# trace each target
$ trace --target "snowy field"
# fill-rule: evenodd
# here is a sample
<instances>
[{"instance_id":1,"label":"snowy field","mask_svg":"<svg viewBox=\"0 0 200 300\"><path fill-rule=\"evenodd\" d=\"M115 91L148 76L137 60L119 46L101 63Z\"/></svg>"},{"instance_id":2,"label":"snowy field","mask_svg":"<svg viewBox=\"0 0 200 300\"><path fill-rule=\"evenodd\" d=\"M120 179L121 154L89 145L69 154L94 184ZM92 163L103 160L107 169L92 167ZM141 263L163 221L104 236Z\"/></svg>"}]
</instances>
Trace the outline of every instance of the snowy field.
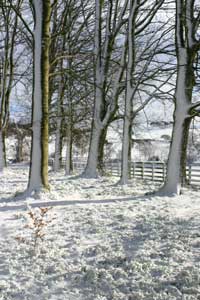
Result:
<instances>
[{"instance_id":1,"label":"snowy field","mask_svg":"<svg viewBox=\"0 0 200 300\"><path fill-rule=\"evenodd\" d=\"M166 198L144 196L145 192L149 191L155 188L151 183L132 182L124 187L116 186L117 178L108 177L95 180L66 178L62 172L56 175L50 172L51 192L23 200L13 201L13 195L18 195L27 185L28 170L26 166L17 165L6 169L1 176L0 187L0 300L7 300L131 300L200 300L200 192L190 191L185 190L182 196L171 198Z\"/></svg>"}]
</instances>

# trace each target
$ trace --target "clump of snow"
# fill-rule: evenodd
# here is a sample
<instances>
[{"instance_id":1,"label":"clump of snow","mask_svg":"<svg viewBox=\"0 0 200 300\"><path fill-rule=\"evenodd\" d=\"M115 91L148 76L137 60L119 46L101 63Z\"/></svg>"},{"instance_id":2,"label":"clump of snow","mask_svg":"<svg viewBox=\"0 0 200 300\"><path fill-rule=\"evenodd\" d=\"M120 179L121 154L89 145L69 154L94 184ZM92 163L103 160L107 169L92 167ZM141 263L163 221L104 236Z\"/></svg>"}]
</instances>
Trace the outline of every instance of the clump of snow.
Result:
<instances>
[{"instance_id":1,"label":"clump of snow","mask_svg":"<svg viewBox=\"0 0 200 300\"><path fill-rule=\"evenodd\" d=\"M124 187L116 185L117 179L112 177L92 180L64 177L63 173L50 174L52 191L48 193L42 193L39 198L30 198L26 200L13 201L11 195L27 186L27 167L19 165L4 171L0 185L2 199L0 210L0 298L4 300L40 299L61 300L111 300L141 300L145 299L166 300L195 300L200 299L200 277L199 273L200 265L200 220L199 215L200 207L199 192L185 190L183 195L170 198L166 197L146 196L143 193L151 187L135 181ZM33 251L33 232L30 226L30 210L37 215L41 213L38 206L44 206L51 208L47 213L47 221L44 227L44 236L37 245L38 251ZM9 201L6 202L6 197L10 197Z\"/></svg>"}]
</instances>

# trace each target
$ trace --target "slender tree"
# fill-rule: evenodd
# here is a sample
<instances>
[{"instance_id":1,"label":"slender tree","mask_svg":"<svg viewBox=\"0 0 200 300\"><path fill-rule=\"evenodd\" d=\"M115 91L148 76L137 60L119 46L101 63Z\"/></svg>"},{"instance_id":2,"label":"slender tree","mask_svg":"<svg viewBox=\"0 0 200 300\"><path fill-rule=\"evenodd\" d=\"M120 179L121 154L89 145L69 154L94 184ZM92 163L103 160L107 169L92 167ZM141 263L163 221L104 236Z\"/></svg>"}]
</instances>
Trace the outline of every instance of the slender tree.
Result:
<instances>
[{"instance_id":1,"label":"slender tree","mask_svg":"<svg viewBox=\"0 0 200 300\"><path fill-rule=\"evenodd\" d=\"M5 144L4 140L9 119L9 108L11 91L13 86L14 72L14 49L16 45L16 39L18 24L18 15L12 10L11 6L7 5L3 2L0 5L0 11L1 15L0 19L3 25L1 29L1 33L0 37L1 41L0 54L0 172L2 171L6 163L5 154ZM19 10L21 4L21 0L18 0L16 4L17 9Z\"/></svg>"},{"instance_id":2,"label":"slender tree","mask_svg":"<svg viewBox=\"0 0 200 300\"><path fill-rule=\"evenodd\" d=\"M166 84L170 77L165 78L166 76L163 70L168 63L168 58L165 58L166 62L162 63L156 63L154 58L161 50L162 38L170 31L165 29L165 24L162 24L158 31L158 26L151 26L152 20L156 13L162 5L163 1L158 2L153 0L151 9L145 17L144 10L146 3L144 2L141 3L137 1L130 1L127 36L128 44L126 74L125 101L122 148L122 159L120 184L126 184L129 178L129 162L131 154L131 150L132 128L134 120L141 110L145 108L151 100L156 98L160 92L161 87ZM159 77L162 75L164 81L160 81ZM144 90L149 91L149 94L145 95ZM144 37L144 32L146 33L145 38ZM140 98L141 93L143 99ZM143 15L141 20L141 14Z\"/></svg>"},{"instance_id":3,"label":"slender tree","mask_svg":"<svg viewBox=\"0 0 200 300\"><path fill-rule=\"evenodd\" d=\"M64 2L60 1L54 6L52 24L51 54L50 80L50 111L52 119L51 126L55 132L55 145L54 170L58 171L61 165L63 145L66 145L66 162L65 169L67 174L72 173L72 151L74 140L75 124L78 128L80 119L85 117L88 110L88 87L91 75L90 74L92 69L91 62L91 57L88 53L88 49L91 49L91 34L89 36L86 28L88 23L92 17L92 6L85 1L68 0ZM84 14L84 23L80 21Z\"/></svg>"},{"instance_id":4,"label":"slender tree","mask_svg":"<svg viewBox=\"0 0 200 300\"><path fill-rule=\"evenodd\" d=\"M124 64L125 48L123 45L121 48L121 63L118 59L117 66L113 67L114 51L117 41L116 42L120 30L126 22L126 11L128 3L128 0L127 0L122 4L118 1L105 1L96 0L95 4L95 26L94 49L94 67L95 71L94 86L95 94L92 125L91 132L89 151L86 168L82 175L85 177L98 177L98 168L99 149L103 149L101 144L105 139L105 135L109 123L112 119L117 109L117 102L121 89L120 85L124 69ZM109 80L113 78L113 83ZM100 139L104 136L103 140ZM106 7L106 10L102 9ZM113 74L112 69L115 73Z\"/></svg>"},{"instance_id":5,"label":"slender tree","mask_svg":"<svg viewBox=\"0 0 200 300\"><path fill-rule=\"evenodd\" d=\"M29 179L28 188L28 192L38 191L42 188L49 189L48 178L48 112L49 90L49 57L50 35L51 0L33 0L32 2L34 10L35 25L34 42L34 81L33 96L32 119L32 141L31 158Z\"/></svg>"}]
</instances>

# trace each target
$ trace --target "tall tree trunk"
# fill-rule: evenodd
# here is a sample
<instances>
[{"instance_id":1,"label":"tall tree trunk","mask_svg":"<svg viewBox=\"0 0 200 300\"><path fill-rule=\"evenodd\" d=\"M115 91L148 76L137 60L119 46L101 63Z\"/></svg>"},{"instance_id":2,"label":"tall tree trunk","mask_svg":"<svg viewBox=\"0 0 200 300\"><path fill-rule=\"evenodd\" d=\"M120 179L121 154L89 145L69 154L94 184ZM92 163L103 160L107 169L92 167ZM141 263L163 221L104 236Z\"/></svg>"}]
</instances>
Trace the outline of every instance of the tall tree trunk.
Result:
<instances>
[{"instance_id":1,"label":"tall tree trunk","mask_svg":"<svg viewBox=\"0 0 200 300\"><path fill-rule=\"evenodd\" d=\"M62 121L60 116L57 117L56 127L56 131L55 146L55 150L54 163L53 168L55 172L59 171L61 167L62 157L62 136L61 129L62 131L61 124L62 126Z\"/></svg>"},{"instance_id":2,"label":"tall tree trunk","mask_svg":"<svg viewBox=\"0 0 200 300\"><path fill-rule=\"evenodd\" d=\"M56 130L55 150L54 167L54 171L58 171L61 167L62 161L62 152L63 126L64 113L63 104L64 97L66 85L64 76L66 76L62 73L64 72L63 67L63 58L60 59L59 67L60 73L59 77L58 96L57 109ZM61 45L61 51L63 52L65 51L66 41L66 36L65 34L62 38ZM57 8L56 6L55 17L55 25L54 25L56 28L57 12ZM63 27L63 31L65 30Z\"/></svg>"},{"instance_id":3,"label":"tall tree trunk","mask_svg":"<svg viewBox=\"0 0 200 300\"><path fill-rule=\"evenodd\" d=\"M128 24L128 58L126 74L126 80L125 103L125 108L123 128L122 152L121 175L120 184L127 184L129 177L129 160L131 143L130 138L132 130L133 105L132 100L133 102L133 96L136 89L135 89L133 76L135 68L135 34L136 18L138 11L138 5L137 1L130 1L130 6Z\"/></svg>"},{"instance_id":4,"label":"tall tree trunk","mask_svg":"<svg viewBox=\"0 0 200 300\"><path fill-rule=\"evenodd\" d=\"M38 191L42 188L49 189L48 178L48 111L49 89L49 56L50 34L51 1L49 0L44 1L40 0L33 0L36 20L35 27L34 52L34 83L33 100L32 123L32 141L31 158L29 178L28 191Z\"/></svg>"},{"instance_id":5,"label":"tall tree trunk","mask_svg":"<svg viewBox=\"0 0 200 300\"><path fill-rule=\"evenodd\" d=\"M87 163L83 176L87 178L97 178L98 176L98 171L97 166L98 168L98 152L100 143L100 139L102 132L102 128L94 121L93 121L91 134L90 141L90 145L88 158Z\"/></svg>"},{"instance_id":6,"label":"tall tree trunk","mask_svg":"<svg viewBox=\"0 0 200 300\"><path fill-rule=\"evenodd\" d=\"M65 173L66 175L70 175L71 174L73 170L72 155L72 148L73 144L72 133L72 126L67 125L69 126L67 127L66 140L66 156Z\"/></svg>"},{"instance_id":7,"label":"tall tree trunk","mask_svg":"<svg viewBox=\"0 0 200 300\"><path fill-rule=\"evenodd\" d=\"M4 130L3 135L3 146L4 160L4 166L7 167L7 160L6 145L6 134Z\"/></svg>"},{"instance_id":8,"label":"tall tree trunk","mask_svg":"<svg viewBox=\"0 0 200 300\"><path fill-rule=\"evenodd\" d=\"M54 171L58 172L61 167L62 159L62 146L63 132L62 134L63 128L63 104L64 90L65 88L64 83L64 79L62 78L60 78L60 83L59 92L59 96L58 94L59 99L57 105L57 110L56 129L55 150L54 165ZM62 64L61 66L61 72L62 70Z\"/></svg>"},{"instance_id":9,"label":"tall tree trunk","mask_svg":"<svg viewBox=\"0 0 200 300\"><path fill-rule=\"evenodd\" d=\"M174 122L173 130L172 134L172 138L167 166L167 172L166 181L163 188L160 191L160 193L167 194L180 194L182 184L185 180L185 175L186 157L189 129L191 120L189 112L191 103L191 90L193 85L194 80L193 71L192 72L193 66L188 64L188 54L185 49L179 49L178 65L178 69L176 85L175 101Z\"/></svg>"},{"instance_id":10,"label":"tall tree trunk","mask_svg":"<svg viewBox=\"0 0 200 300\"><path fill-rule=\"evenodd\" d=\"M16 162L18 162L18 163L23 161L23 136L19 134L17 137L17 141L16 152Z\"/></svg>"},{"instance_id":11,"label":"tall tree trunk","mask_svg":"<svg viewBox=\"0 0 200 300\"><path fill-rule=\"evenodd\" d=\"M98 151L100 143L100 139L102 132L103 128L102 124L104 105L104 99L102 73L102 45L102 28L101 30L102 22L102 10L103 4L100 0L96 0L95 20L95 45L94 49L95 59L95 100L93 118L91 131L89 151L86 167L83 173L83 176L89 178L94 178L98 177L98 172L97 168L98 164Z\"/></svg>"},{"instance_id":12,"label":"tall tree trunk","mask_svg":"<svg viewBox=\"0 0 200 300\"><path fill-rule=\"evenodd\" d=\"M2 171L4 166L6 166L6 153L5 138L7 126L9 119L9 108L10 96L12 88L13 83L14 71L14 54L15 40L17 32L18 24L18 16L16 12L15 14L14 21L12 18L12 13L11 15L12 10L8 3L8 6L1 6L1 10L0 12L3 16L4 20L4 24L2 24L2 28L3 26L5 31L5 36L3 40L4 46L3 52L4 56L2 63L0 57L0 139L1 139L0 143L3 143L4 146L0 145L0 170ZM22 2L21 0L18 0L16 4L16 9L19 10ZM9 22L13 22L12 30Z\"/></svg>"},{"instance_id":13,"label":"tall tree trunk","mask_svg":"<svg viewBox=\"0 0 200 300\"><path fill-rule=\"evenodd\" d=\"M98 151L98 163L97 168L100 174L101 175L105 175L105 171L104 156L104 149L106 140L107 132L108 127L106 126L102 131L101 133L99 146Z\"/></svg>"},{"instance_id":14,"label":"tall tree trunk","mask_svg":"<svg viewBox=\"0 0 200 300\"><path fill-rule=\"evenodd\" d=\"M130 138L132 130L132 104L131 95L128 90L127 92L127 96L126 97L124 121L123 131L122 150L122 156L121 171L120 184L127 184L129 179L129 165L130 151L131 143Z\"/></svg>"},{"instance_id":15,"label":"tall tree trunk","mask_svg":"<svg viewBox=\"0 0 200 300\"><path fill-rule=\"evenodd\" d=\"M128 0L122 6L120 16L116 22L119 2L117 0L115 4L111 1L109 1L106 14L102 12L105 1L95 0L95 33L94 54L95 62L94 60L95 72L95 82L94 86L95 90L94 109L91 131L89 151L86 167L82 175L83 177L94 178L98 177L98 168L99 164L98 159L100 158L99 153L99 149L103 149L103 143L105 140L105 136L109 123L112 119L117 109L117 103L121 88L120 85L123 75L126 52L126 46L124 45L121 55L121 61L114 77L114 81L111 100L106 99L109 79L109 72L112 53L115 42L116 36L123 24L123 18L126 11ZM103 18L106 18L105 40L103 41L102 31L103 27ZM115 12L113 18L113 8ZM104 136L104 140L100 139Z\"/></svg>"},{"instance_id":16,"label":"tall tree trunk","mask_svg":"<svg viewBox=\"0 0 200 300\"><path fill-rule=\"evenodd\" d=\"M5 165L5 161L4 157L5 159L4 152L4 142L3 133L4 132L0 131L0 172L2 172Z\"/></svg>"},{"instance_id":17,"label":"tall tree trunk","mask_svg":"<svg viewBox=\"0 0 200 300\"><path fill-rule=\"evenodd\" d=\"M175 99L174 123L172 137L167 167L167 174L165 184L158 193L169 195L176 194L180 194L182 185L185 181L185 177L186 155L189 131L190 123L193 116L195 116L195 109L199 107L200 103L192 103L192 95L195 82L193 63L195 62L195 58L200 48L200 40L197 42L195 32L197 30L196 25L196 20L194 16L194 0L176 0L176 37L175 41L176 45L177 63L177 74ZM197 111L198 115L199 111Z\"/></svg>"},{"instance_id":18,"label":"tall tree trunk","mask_svg":"<svg viewBox=\"0 0 200 300\"><path fill-rule=\"evenodd\" d=\"M186 164L188 136L190 124L191 120L186 118L188 111L187 109L184 115L180 116L180 111L176 110L174 116L174 126L173 128L172 139L167 166L167 172L166 181L163 187L159 193L168 195L173 194L180 194L182 185L185 183L186 173ZM183 112L181 110L181 115Z\"/></svg>"},{"instance_id":19,"label":"tall tree trunk","mask_svg":"<svg viewBox=\"0 0 200 300\"><path fill-rule=\"evenodd\" d=\"M73 88L73 80L69 72L66 83L67 87L67 100L66 98L67 107L66 116L67 114L66 123L67 121L66 128L66 156L65 173L66 175L70 175L73 171L72 153L73 145L73 122L74 122L73 118L74 114L73 109L73 92L72 94ZM67 41L67 49L70 57L72 51L70 47L71 34L69 33L68 32ZM69 57L67 61L68 70L71 70L73 66L73 62L71 58Z\"/></svg>"}]
</instances>

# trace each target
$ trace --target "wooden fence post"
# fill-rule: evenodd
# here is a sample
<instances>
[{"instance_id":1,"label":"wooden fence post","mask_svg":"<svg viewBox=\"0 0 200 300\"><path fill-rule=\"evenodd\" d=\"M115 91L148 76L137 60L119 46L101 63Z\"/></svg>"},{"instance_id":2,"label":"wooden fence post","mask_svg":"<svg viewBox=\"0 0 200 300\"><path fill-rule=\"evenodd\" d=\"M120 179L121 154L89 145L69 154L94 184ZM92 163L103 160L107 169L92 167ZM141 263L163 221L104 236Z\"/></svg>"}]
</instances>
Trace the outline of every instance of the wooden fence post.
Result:
<instances>
[{"instance_id":1,"label":"wooden fence post","mask_svg":"<svg viewBox=\"0 0 200 300\"><path fill-rule=\"evenodd\" d=\"M163 181L165 181L165 163L162 163L163 177Z\"/></svg>"},{"instance_id":2,"label":"wooden fence post","mask_svg":"<svg viewBox=\"0 0 200 300\"><path fill-rule=\"evenodd\" d=\"M188 184L191 185L192 169L192 167L190 164L188 167Z\"/></svg>"},{"instance_id":3,"label":"wooden fence post","mask_svg":"<svg viewBox=\"0 0 200 300\"><path fill-rule=\"evenodd\" d=\"M141 171L142 175L142 179L144 179L144 162L142 162Z\"/></svg>"},{"instance_id":4,"label":"wooden fence post","mask_svg":"<svg viewBox=\"0 0 200 300\"><path fill-rule=\"evenodd\" d=\"M154 163L151 164L152 168L152 181L154 181Z\"/></svg>"},{"instance_id":5,"label":"wooden fence post","mask_svg":"<svg viewBox=\"0 0 200 300\"><path fill-rule=\"evenodd\" d=\"M118 163L118 176L122 175L121 174L121 165L119 161Z\"/></svg>"},{"instance_id":6,"label":"wooden fence post","mask_svg":"<svg viewBox=\"0 0 200 300\"><path fill-rule=\"evenodd\" d=\"M135 162L133 162L132 166L133 174L133 179L135 176Z\"/></svg>"}]
</instances>

